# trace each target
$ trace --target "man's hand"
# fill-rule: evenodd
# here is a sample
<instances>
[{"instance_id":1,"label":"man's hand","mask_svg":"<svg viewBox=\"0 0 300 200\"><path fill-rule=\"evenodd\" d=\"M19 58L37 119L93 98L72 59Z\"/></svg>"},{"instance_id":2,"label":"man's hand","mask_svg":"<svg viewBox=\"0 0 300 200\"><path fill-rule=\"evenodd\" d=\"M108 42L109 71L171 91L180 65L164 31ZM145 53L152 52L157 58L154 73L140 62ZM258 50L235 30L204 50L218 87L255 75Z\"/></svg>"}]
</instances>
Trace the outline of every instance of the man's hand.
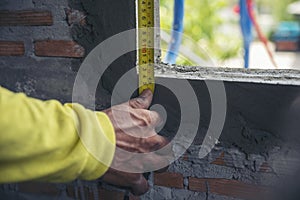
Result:
<instances>
[{"instance_id":1,"label":"man's hand","mask_svg":"<svg viewBox=\"0 0 300 200\"><path fill-rule=\"evenodd\" d=\"M159 126L162 122L159 114L154 111L147 110L151 103L153 95L150 90L146 90L137 98L133 99L128 102L115 106L103 111L108 115L114 127L116 136L116 147L128 152L137 153L146 153L155 151L165 146L168 142L166 138L158 135L155 131L155 127ZM112 165L103 177L103 180L108 183L118 186L129 188L133 194L138 195L144 194L149 188L148 183L141 173L129 173L116 170L116 169L120 169L120 166L125 165L143 171L143 166L150 163L153 165L158 162L164 162L168 165L167 161L158 155L139 160L135 160L127 153L122 153L122 151L116 151Z\"/></svg>"}]
</instances>

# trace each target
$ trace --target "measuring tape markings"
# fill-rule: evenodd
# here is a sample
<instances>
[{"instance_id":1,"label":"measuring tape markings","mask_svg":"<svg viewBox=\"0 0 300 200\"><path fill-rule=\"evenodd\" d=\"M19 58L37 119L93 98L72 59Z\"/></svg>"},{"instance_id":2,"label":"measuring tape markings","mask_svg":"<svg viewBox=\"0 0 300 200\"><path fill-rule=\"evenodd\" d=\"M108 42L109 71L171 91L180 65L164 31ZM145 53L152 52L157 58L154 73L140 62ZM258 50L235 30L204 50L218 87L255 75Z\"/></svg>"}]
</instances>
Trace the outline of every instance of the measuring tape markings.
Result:
<instances>
[{"instance_id":1,"label":"measuring tape markings","mask_svg":"<svg viewBox=\"0 0 300 200\"><path fill-rule=\"evenodd\" d=\"M145 89L149 89L154 92L155 83L154 74L154 0L138 0L138 28L139 26L138 35L138 43L139 47L138 56L139 81L139 93L142 93Z\"/></svg>"}]
</instances>

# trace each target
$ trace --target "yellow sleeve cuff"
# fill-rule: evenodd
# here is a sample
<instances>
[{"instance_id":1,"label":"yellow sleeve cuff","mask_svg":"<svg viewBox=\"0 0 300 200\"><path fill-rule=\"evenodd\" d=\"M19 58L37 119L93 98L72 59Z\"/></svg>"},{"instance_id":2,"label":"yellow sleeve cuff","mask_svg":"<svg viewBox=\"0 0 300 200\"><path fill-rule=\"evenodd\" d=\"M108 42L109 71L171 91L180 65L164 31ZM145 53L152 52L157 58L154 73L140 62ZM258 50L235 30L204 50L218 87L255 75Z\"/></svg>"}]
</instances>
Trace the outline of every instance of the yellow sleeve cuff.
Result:
<instances>
[{"instance_id":1,"label":"yellow sleeve cuff","mask_svg":"<svg viewBox=\"0 0 300 200\"><path fill-rule=\"evenodd\" d=\"M112 124L108 116L103 112L95 112L86 109L82 106L77 104L72 104L72 108L76 113L77 119L80 125L81 127L77 126L77 130L81 143L84 148L84 150L88 153L86 163L84 168L80 174L79 179L90 180L96 179L100 177L107 171L111 164L113 160L115 151L116 141L114 129Z\"/></svg>"}]
</instances>

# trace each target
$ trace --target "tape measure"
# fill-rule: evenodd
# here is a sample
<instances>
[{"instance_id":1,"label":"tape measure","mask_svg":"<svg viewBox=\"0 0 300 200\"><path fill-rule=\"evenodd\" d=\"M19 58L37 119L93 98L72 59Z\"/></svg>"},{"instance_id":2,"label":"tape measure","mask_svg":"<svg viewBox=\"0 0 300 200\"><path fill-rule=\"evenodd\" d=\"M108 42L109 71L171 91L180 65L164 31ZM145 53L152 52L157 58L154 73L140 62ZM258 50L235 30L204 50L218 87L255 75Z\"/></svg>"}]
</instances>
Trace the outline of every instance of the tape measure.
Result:
<instances>
[{"instance_id":1,"label":"tape measure","mask_svg":"<svg viewBox=\"0 0 300 200\"><path fill-rule=\"evenodd\" d=\"M138 0L138 29L139 27L138 34L138 43L139 47L138 54L138 60L139 82L139 93L142 93L146 89L150 89L153 93L155 85L154 72L154 18L154 0Z\"/></svg>"}]
</instances>

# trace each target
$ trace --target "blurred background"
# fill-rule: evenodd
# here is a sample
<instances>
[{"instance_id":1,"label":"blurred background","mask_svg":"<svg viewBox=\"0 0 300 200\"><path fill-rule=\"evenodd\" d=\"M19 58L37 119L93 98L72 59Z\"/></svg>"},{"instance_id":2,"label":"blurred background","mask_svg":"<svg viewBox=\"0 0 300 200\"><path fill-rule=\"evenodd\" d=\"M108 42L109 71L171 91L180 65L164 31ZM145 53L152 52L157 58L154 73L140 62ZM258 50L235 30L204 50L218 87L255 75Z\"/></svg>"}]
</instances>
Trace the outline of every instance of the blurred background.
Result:
<instances>
[{"instance_id":1,"label":"blurred background","mask_svg":"<svg viewBox=\"0 0 300 200\"><path fill-rule=\"evenodd\" d=\"M235 0L201 0L197 1L191 0L185 0L184 5L183 32L183 36L176 64L187 65L212 66L238 68L244 67L244 57L243 38L240 26L239 1ZM299 26L300 22L299 14L300 5L294 5L300 3L295 0L255 0L253 3L253 9L259 25L263 33L269 40L268 45L272 52L278 68L283 69L296 68L300 69L300 58L299 50L300 30ZM172 33L171 32L173 22L174 4L174 0L160 0L161 29L166 29L162 31L162 39L161 43L163 51L163 58L166 58L166 52L170 43ZM274 69L275 67L272 63L264 46L260 41L254 28L252 28L253 39L250 47L249 64L249 68L265 68Z\"/></svg>"}]
</instances>

